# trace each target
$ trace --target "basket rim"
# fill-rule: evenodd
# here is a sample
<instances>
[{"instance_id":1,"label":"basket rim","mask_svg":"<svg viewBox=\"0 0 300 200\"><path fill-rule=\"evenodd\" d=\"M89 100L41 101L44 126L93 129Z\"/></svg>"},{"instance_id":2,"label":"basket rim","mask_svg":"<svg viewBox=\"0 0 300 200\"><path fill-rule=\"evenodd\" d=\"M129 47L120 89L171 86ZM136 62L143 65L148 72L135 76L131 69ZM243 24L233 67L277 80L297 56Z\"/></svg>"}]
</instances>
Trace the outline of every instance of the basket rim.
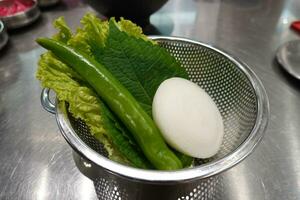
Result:
<instances>
[{"instance_id":1,"label":"basket rim","mask_svg":"<svg viewBox=\"0 0 300 200\"><path fill-rule=\"evenodd\" d=\"M270 114L268 97L265 89L258 77L250 68L248 65L240 61L219 48L200 42L181 37L165 36L150 36L151 39L158 40L169 40L190 43L203 46L216 52L224 56L239 67L249 80L256 94L257 104L257 115L255 124L250 134L235 150L224 157L212 162L191 168L171 171L150 170L140 169L123 165L108 159L96 152L83 142L76 134L69 121L65 119L64 111L59 108L58 104L56 104L56 120L59 128L63 136L73 149L81 155L98 166L103 168L113 174L126 178L144 182L156 182L160 183L190 181L190 180L207 178L216 175L229 169L238 164L249 155L250 155L261 140L266 130Z\"/></svg>"}]
</instances>

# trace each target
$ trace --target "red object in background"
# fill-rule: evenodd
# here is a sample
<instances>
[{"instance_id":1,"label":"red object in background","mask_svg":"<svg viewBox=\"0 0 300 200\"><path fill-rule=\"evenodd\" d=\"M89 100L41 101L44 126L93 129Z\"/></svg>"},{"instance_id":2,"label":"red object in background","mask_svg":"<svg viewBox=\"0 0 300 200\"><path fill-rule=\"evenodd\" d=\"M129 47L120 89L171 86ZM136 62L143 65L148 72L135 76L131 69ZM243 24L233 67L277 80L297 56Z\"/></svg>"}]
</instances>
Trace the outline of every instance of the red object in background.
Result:
<instances>
[{"instance_id":1,"label":"red object in background","mask_svg":"<svg viewBox=\"0 0 300 200\"><path fill-rule=\"evenodd\" d=\"M34 1L32 0L2 0L4 1L0 1L0 17L4 17L14 15L20 12L21 12L25 11L29 9L34 5Z\"/></svg>"},{"instance_id":2,"label":"red object in background","mask_svg":"<svg viewBox=\"0 0 300 200\"><path fill-rule=\"evenodd\" d=\"M297 30L299 34L300 32L300 21L295 21L291 24L291 28L295 30L296 32Z\"/></svg>"}]
</instances>

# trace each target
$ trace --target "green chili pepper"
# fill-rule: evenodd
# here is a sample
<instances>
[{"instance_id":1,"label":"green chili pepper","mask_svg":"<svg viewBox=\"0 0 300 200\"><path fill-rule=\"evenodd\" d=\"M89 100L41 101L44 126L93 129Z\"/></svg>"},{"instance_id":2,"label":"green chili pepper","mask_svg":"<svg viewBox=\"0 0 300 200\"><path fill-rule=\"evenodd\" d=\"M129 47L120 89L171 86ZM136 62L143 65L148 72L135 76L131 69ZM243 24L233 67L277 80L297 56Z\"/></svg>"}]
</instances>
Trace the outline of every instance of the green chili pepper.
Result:
<instances>
[{"instance_id":1,"label":"green chili pepper","mask_svg":"<svg viewBox=\"0 0 300 200\"><path fill-rule=\"evenodd\" d=\"M150 117L142 108L139 104L124 86L102 65L90 57L60 42L46 38L40 38L36 40L40 45L49 50L56 56L72 68L85 79L96 92L106 103L110 108L119 118L130 131L141 148L147 158L157 169L166 170L173 170L182 168L182 163L174 153L168 148L161 135L158 129Z\"/></svg>"}]
</instances>

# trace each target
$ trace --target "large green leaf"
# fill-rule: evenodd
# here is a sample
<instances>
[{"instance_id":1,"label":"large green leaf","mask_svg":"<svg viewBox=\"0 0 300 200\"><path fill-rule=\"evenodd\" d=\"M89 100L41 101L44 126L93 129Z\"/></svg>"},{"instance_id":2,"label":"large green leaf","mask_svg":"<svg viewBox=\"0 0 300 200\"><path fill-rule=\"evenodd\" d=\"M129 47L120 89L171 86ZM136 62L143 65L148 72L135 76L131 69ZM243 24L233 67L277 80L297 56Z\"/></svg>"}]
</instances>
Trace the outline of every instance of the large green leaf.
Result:
<instances>
[{"instance_id":1,"label":"large green leaf","mask_svg":"<svg viewBox=\"0 0 300 200\"><path fill-rule=\"evenodd\" d=\"M149 115L151 116L152 101L155 93L159 85L165 80L172 77L179 77L188 78L186 71L180 65L165 49L146 40L132 36L120 30L113 19L109 22L109 32L104 48L99 47L101 54L95 55L95 59L101 63L124 85L142 106Z\"/></svg>"}]
</instances>

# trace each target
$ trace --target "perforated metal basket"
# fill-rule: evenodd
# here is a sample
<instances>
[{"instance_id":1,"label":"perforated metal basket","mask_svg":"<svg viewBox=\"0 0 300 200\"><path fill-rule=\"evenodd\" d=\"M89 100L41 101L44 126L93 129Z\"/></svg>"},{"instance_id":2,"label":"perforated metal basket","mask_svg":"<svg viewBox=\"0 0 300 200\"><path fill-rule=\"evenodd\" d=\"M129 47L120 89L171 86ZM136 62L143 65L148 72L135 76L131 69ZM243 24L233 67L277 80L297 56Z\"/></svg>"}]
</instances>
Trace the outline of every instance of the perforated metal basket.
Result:
<instances>
[{"instance_id":1,"label":"perforated metal basket","mask_svg":"<svg viewBox=\"0 0 300 200\"><path fill-rule=\"evenodd\" d=\"M49 100L49 89L44 89L42 93L42 103L45 109L56 114L57 123L64 137L74 150L74 159L77 166L82 173L91 179L94 183L98 198L102 200L197 200L222 199L223 183L221 173L237 164L250 154L261 139L266 128L269 115L269 107L266 93L260 81L247 65L238 61L224 52L204 44L186 39L171 37L153 37L160 45L168 50L187 70L192 81L198 83L215 101L223 117L225 130L225 136L221 149L217 155L212 158L204 160L198 159L194 167L175 171L161 171L137 169L119 164L106 158L107 154L100 143L91 136L84 122L73 118L57 104L53 105Z\"/></svg>"}]
</instances>

